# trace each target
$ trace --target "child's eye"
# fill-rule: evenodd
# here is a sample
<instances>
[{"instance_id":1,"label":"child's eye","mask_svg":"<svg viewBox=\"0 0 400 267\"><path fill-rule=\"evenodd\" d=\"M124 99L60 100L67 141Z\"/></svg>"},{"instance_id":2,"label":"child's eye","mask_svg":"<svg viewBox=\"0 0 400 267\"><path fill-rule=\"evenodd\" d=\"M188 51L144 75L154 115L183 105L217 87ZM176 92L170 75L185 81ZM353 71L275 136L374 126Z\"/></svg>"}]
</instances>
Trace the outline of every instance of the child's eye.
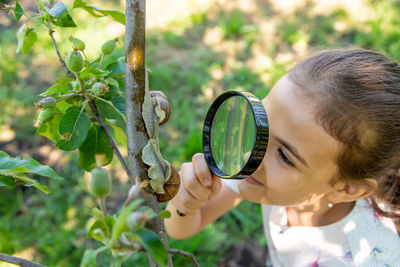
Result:
<instances>
[{"instance_id":1,"label":"child's eye","mask_svg":"<svg viewBox=\"0 0 400 267\"><path fill-rule=\"evenodd\" d=\"M285 164L291 167L295 167L295 166L288 156L286 154L281 148L278 148L278 154L281 161Z\"/></svg>"}]
</instances>

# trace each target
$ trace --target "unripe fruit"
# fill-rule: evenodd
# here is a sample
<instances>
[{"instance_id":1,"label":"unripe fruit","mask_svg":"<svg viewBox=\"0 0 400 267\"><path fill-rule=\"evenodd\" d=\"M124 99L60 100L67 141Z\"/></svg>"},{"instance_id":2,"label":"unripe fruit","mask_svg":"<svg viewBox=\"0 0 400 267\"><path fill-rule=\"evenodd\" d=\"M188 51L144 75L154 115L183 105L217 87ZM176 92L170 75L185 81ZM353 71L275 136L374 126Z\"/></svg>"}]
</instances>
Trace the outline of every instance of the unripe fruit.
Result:
<instances>
[{"instance_id":1,"label":"unripe fruit","mask_svg":"<svg viewBox=\"0 0 400 267\"><path fill-rule=\"evenodd\" d=\"M106 55L107 55L111 54L114 50L116 46L116 41L114 40L109 40L107 41L103 44L101 49L103 54Z\"/></svg>"},{"instance_id":2,"label":"unripe fruit","mask_svg":"<svg viewBox=\"0 0 400 267\"><path fill-rule=\"evenodd\" d=\"M109 87L104 84L100 82L96 82L95 85L94 83L91 89L92 93L98 96L102 96L109 91Z\"/></svg>"},{"instance_id":3,"label":"unripe fruit","mask_svg":"<svg viewBox=\"0 0 400 267\"><path fill-rule=\"evenodd\" d=\"M39 100L39 107L44 108L48 108L50 109L56 106L57 101L52 97L45 97L47 98L43 98L40 102Z\"/></svg>"},{"instance_id":4,"label":"unripe fruit","mask_svg":"<svg viewBox=\"0 0 400 267\"><path fill-rule=\"evenodd\" d=\"M65 62L67 66L70 70L74 72L78 72L81 71L84 65L84 61L82 56L80 52L78 51L73 50L68 53L65 59Z\"/></svg>"},{"instance_id":5,"label":"unripe fruit","mask_svg":"<svg viewBox=\"0 0 400 267\"><path fill-rule=\"evenodd\" d=\"M91 172L92 176L90 181L89 188L90 192L95 196L101 198L103 198L109 194L111 190L111 180L108 173L105 169L99 168L94 168Z\"/></svg>"},{"instance_id":6,"label":"unripe fruit","mask_svg":"<svg viewBox=\"0 0 400 267\"><path fill-rule=\"evenodd\" d=\"M85 43L79 39L77 38L73 38L72 41L74 48L76 48L78 50L83 51L85 48Z\"/></svg>"},{"instance_id":7,"label":"unripe fruit","mask_svg":"<svg viewBox=\"0 0 400 267\"><path fill-rule=\"evenodd\" d=\"M139 211L133 211L129 216L127 220L127 226L130 231L136 231L144 227L146 221L145 220L145 214Z\"/></svg>"},{"instance_id":8,"label":"unripe fruit","mask_svg":"<svg viewBox=\"0 0 400 267\"><path fill-rule=\"evenodd\" d=\"M38 115L38 123L40 124L52 118L53 117L53 113L52 111L48 109L45 109L41 111Z\"/></svg>"}]
</instances>

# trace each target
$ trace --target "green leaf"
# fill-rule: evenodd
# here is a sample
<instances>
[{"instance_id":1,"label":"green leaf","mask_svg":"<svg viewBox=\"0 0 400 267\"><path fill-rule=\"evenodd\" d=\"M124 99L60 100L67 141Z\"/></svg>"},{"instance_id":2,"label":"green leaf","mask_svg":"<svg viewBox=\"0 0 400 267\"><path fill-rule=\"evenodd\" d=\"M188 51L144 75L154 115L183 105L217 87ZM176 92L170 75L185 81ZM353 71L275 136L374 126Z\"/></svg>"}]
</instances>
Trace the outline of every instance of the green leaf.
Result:
<instances>
[{"instance_id":1,"label":"green leaf","mask_svg":"<svg viewBox=\"0 0 400 267\"><path fill-rule=\"evenodd\" d=\"M121 76L125 74L125 62L118 61L114 61L106 66L106 70L109 70L111 72L109 76L111 77L116 76Z\"/></svg>"},{"instance_id":2,"label":"green leaf","mask_svg":"<svg viewBox=\"0 0 400 267\"><path fill-rule=\"evenodd\" d=\"M126 228L126 225L127 219L132 211L144 200L142 199L137 199L132 202L126 207L124 208L118 216L112 229L112 240L115 242L119 238Z\"/></svg>"},{"instance_id":3,"label":"green leaf","mask_svg":"<svg viewBox=\"0 0 400 267\"><path fill-rule=\"evenodd\" d=\"M77 27L77 26L67 11L66 13L62 14L60 18L59 18L53 23L56 25L62 27Z\"/></svg>"},{"instance_id":4,"label":"green leaf","mask_svg":"<svg viewBox=\"0 0 400 267\"><path fill-rule=\"evenodd\" d=\"M24 54L28 54L30 49L37 39L37 35L35 31L31 28L30 28L25 24L23 24L19 29L16 34L18 42L16 53L22 52Z\"/></svg>"},{"instance_id":5,"label":"green leaf","mask_svg":"<svg viewBox=\"0 0 400 267\"><path fill-rule=\"evenodd\" d=\"M27 27L26 24L23 24L18 30L16 34L16 35L18 42L17 46L16 53L20 52L22 49L23 44L24 42L26 30Z\"/></svg>"},{"instance_id":6,"label":"green leaf","mask_svg":"<svg viewBox=\"0 0 400 267\"><path fill-rule=\"evenodd\" d=\"M113 216L108 216L100 219L97 219L90 228L88 234L88 238L93 238L101 242L106 245L109 245L110 243L111 234L111 230L115 224L116 220Z\"/></svg>"},{"instance_id":7,"label":"green leaf","mask_svg":"<svg viewBox=\"0 0 400 267\"><path fill-rule=\"evenodd\" d=\"M48 15L49 13L52 17L59 18L64 14L67 12L67 8L64 3L60 2L56 2L51 9L48 10Z\"/></svg>"},{"instance_id":8,"label":"green leaf","mask_svg":"<svg viewBox=\"0 0 400 267\"><path fill-rule=\"evenodd\" d=\"M17 21L25 14L21 5L17 2L16 1L15 6L14 13Z\"/></svg>"},{"instance_id":9,"label":"green leaf","mask_svg":"<svg viewBox=\"0 0 400 267\"><path fill-rule=\"evenodd\" d=\"M88 4L83 0L74 0L73 4L73 8L77 8L86 6Z\"/></svg>"},{"instance_id":10,"label":"green leaf","mask_svg":"<svg viewBox=\"0 0 400 267\"><path fill-rule=\"evenodd\" d=\"M12 177L1 175L0 178L0 186L5 186L10 189L13 189L14 188L16 184L14 179Z\"/></svg>"},{"instance_id":11,"label":"green leaf","mask_svg":"<svg viewBox=\"0 0 400 267\"><path fill-rule=\"evenodd\" d=\"M98 11L104 15L108 15L110 16L116 21L124 25L125 25L125 17L124 13L121 12L117 10L96 10Z\"/></svg>"},{"instance_id":12,"label":"green leaf","mask_svg":"<svg viewBox=\"0 0 400 267\"><path fill-rule=\"evenodd\" d=\"M107 121L112 123L119 127L125 131L126 127L126 117L119 109L115 107L111 101L108 101L98 97L96 97L95 102L96 105L98 109L100 115Z\"/></svg>"},{"instance_id":13,"label":"green leaf","mask_svg":"<svg viewBox=\"0 0 400 267\"><path fill-rule=\"evenodd\" d=\"M144 248L153 258L156 262L162 266L167 266L168 262L168 252L159 238L155 233L145 228L141 228L133 234L134 237Z\"/></svg>"},{"instance_id":14,"label":"green leaf","mask_svg":"<svg viewBox=\"0 0 400 267\"><path fill-rule=\"evenodd\" d=\"M97 9L99 9L93 6L86 6L88 5L81 7L88 12L90 14L95 17L103 17L104 15L100 13L100 14L95 12L94 10Z\"/></svg>"},{"instance_id":15,"label":"green leaf","mask_svg":"<svg viewBox=\"0 0 400 267\"><path fill-rule=\"evenodd\" d=\"M0 174L14 177L14 174L27 173L32 173L54 179L59 180L63 180L63 178L57 175L57 174L53 169L48 166L40 164L39 162L33 159L28 157L22 158L18 157L18 156L14 158L10 157L6 152L0 151Z\"/></svg>"},{"instance_id":16,"label":"green leaf","mask_svg":"<svg viewBox=\"0 0 400 267\"><path fill-rule=\"evenodd\" d=\"M74 4L74 8L79 7L84 9L90 14L93 16L97 17L110 16L116 21L120 23L125 25L125 14L117 10L103 10L97 7L93 6L85 5L87 4L82 1L75 1Z\"/></svg>"},{"instance_id":17,"label":"green leaf","mask_svg":"<svg viewBox=\"0 0 400 267\"><path fill-rule=\"evenodd\" d=\"M23 158L18 157L12 158L6 153L0 150L0 185L4 185L11 188L16 185L15 180L9 180L12 179L16 179L20 182L26 186L33 186L37 188L47 194L49 193L48 187L27 176L26 173L31 173L47 177L58 180L62 180L63 178L57 175L55 171L51 168L47 166L41 164L35 160L31 158L27 157Z\"/></svg>"},{"instance_id":18,"label":"green leaf","mask_svg":"<svg viewBox=\"0 0 400 267\"><path fill-rule=\"evenodd\" d=\"M97 77L103 77L108 75L109 73L108 71L100 70L96 68L90 68L83 70L80 74L80 78L83 79L89 78L94 76Z\"/></svg>"},{"instance_id":19,"label":"green leaf","mask_svg":"<svg viewBox=\"0 0 400 267\"><path fill-rule=\"evenodd\" d=\"M110 123L108 123L106 124L111 126L110 129L111 132L113 137L117 140L117 142L125 147L127 146L127 139L126 134L123 129Z\"/></svg>"},{"instance_id":20,"label":"green leaf","mask_svg":"<svg viewBox=\"0 0 400 267\"><path fill-rule=\"evenodd\" d=\"M109 86L112 86L117 88L118 89L119 89L119 85L118 81L112 78L107 78L106 81Z\"/></svg>"},{"instance_id":21,"label":"green leaf","mask_svg":"<svg viewBox=\"0 0 400 267\"><path fill-rule=\"evenodd\" d=\"M78 160L80 167L86 171L90 172L92 169L96 167L96 160L95 156L97 148L96 149L97 143L97 136L98 138L97 127L93 124L92 124L89 129L87 136L85 140L79 148L79 160Z\"/></svg>"},{"instance_id":22,"label":"green leaf","mask_svg":"<svg viewBox=\"0 0 400 267\"><path fill-rule=\"evenodd\" d=\"M109 87L109 91L105 94L104 98L107 99L111 99L116 96L121 96L121 92L119 88L119 84L118 81L112 78L107 78L106 81L107 82Z\"/></svg>"},{"instance_id":23,"label":"green leaf","mask_svg":"<svg viewBox=\"0 0 400 267\"><path fill-rule=\"evenodd\" d=\"M55 25L62 27L76 27L76 25L68 12L67 8L64 3L60 2L56 2L51 9L45 8L47 7L44 8L50 16L54 18L55 19L54 24Z\"/></svg>"},{"instance_id":24,"label":"green leaf","mask_svg":"<svg viewBox=\"0 0 400 267\"><path fill-rule=\"evenodd\" d=\"M164 210L162 211L156 215L162 218L170 218L171 216L171 215L170 211L166 210Z\"/></svg>"},{"instance_id":25,"label":"green leaf","mask_svg":"<svg viewBox=\"0 0 400 267\"><path fill-rule=\"evenodd\" d=\"M59 130L60 134L65 138L58 141L56 145L59 149L67 151L71 151L77 149L83 143L86 138L90 125L90 120L83 111L83 110L76 106L72 106L67 110L65 114L62 118L59 125Z\"/></svg>"},{"instance_id":26,"label":"green leaf","mask_svg":"<svg viewBox=\"0 0 400 267\"><path fill-rule=\"evenodd\" d=\"M96 267L96 261L97 253L95 250L91 249L86 249L82 258L80 265L80 267Z\"/></svg>"},{"instance_id":27,"label":"green leaf","mask_svg":"<svg viewBox=\"0 0 400 267\"><path fill-rule=\"evenodd\" d=\"M90 213L95 219L96 217L96 220L100 220L104 218L105 216L103 212L99 209L96 207L92 209Z\"/></svg>"},{"instance_id":28,"label":"green leaf","mask_svg":"<svg viewBox=\"0 0 400 267\"><path fill-rule=\"evenodd\" d=\"M99 63L101 59L102 56L100 54L98 57L94 59L89 61L89 65L91 66L95 63ZM97 69L97 64L96 67Z\"/></svg>"},{"instance_id":29,"label":"green leaf","mask_svg":"<svg viewBox=\"0 0 400 267\"><path fill-rule=\"evenodd\" d=\"M39 95L40 96L57 95L69 93L68 87L66 85L58 84L54 84L44 92Z\"/></svg>"},{"instance_id":30,"label":"green leaf","mask_svg":"<svg viewBox=\"0 0 400 267\"><path fill-rule=\"evenodd\" d=\"M108 239L110 234L110 230L108 229L107 224L104 223L103 220L97 220L90 228L88 234L88 238L92 238L97 240L103 243L105 243L107 239Z\"/></svg>"},{"instance_id":31,"label":"green leaf","mask_svg":"<svg viewBox=\"0 0 400 267\"><path fill-rule=\"evenodd\" d=\"M37 129L37 133L49 139L54 142L57 142L61 139L61 135L59 133L59 124L62 117L62 115L61 111L57 108L55 109L54 110L53 117L49 120L45 122ZM57 103L57 107L58 105L60 103Z\"/></svg>"},{"instance_id":32,"label":"green leaf","mask_svg":"<svg viewBox=\"0 0 400 267\"><path fill-rule=\"evenodd\" d=\"M25 36L24 42L22 47L22 51L24 54L28 54L30 49L37 40L37 35L32 28L29 28L26 33Z\"/></svg>"},{"instance_id":33,"label":"green leaf","mask_svg":"<svg viewBox=\"0 0 400 267\"><path fill-rule=\"evenodd\" d=\"M56 106L56 110L58 111L60 116L62 116L62 114L66 113L66 112L72 105L70 102L69 104L67 100L71 99L69 98L64 101L61 101L57 102ZM60 117L59 122L61 119ZM57 130L58 132L58 127Z\"/></svg>"},{"instance_id":34,"label":"green leaf","mask_svg":"<svg viewBox=\"0 0 400 267\"><path fill-rule=\"evenodd\" d=\"M22 173L14 173L13 176L14 178L19 180L23 182L25 186L31 186L35 187L45 193L48 194L50 193L47 186L41 184L35 180L29 177Z\"/></svg>"},{"instance_id":35,"label":"green leaf","mask_svg":"<svg viewBox=\"0 0 400 267\"><path fill-rule=\"evenodd\" d=\"M115 107L125 115L126 115L126 104L125 97L121 96L116 96L112 98L111 101Z\"/></svg>"},{"instance_id":36,"label":"green leaf","mask_svg":"<svg viewBox=\"0 0 400 267\"><path fill-rule=\"evenodd\" d=\"M113 157L113 151L111 147L110 143L104 131L101 127L96 124L92 124L90 128L86 138L83 144L79 148L79 164L84 170L89 172L98 165L102 166L106 166L112 161ZM98 159L99 163L95 160Z\"/></svg>"},{"instance_id":37,"label":"green leaf","mask_svg":"<svg viewBox=\"0 0 400 267\"><path fill-rule=\"evenodd\" d=\"M72 81L72 79L68 77L66 78L60 78L55 80L55 84L58 84L66 86Z\"/></svg>"}]
</instances>

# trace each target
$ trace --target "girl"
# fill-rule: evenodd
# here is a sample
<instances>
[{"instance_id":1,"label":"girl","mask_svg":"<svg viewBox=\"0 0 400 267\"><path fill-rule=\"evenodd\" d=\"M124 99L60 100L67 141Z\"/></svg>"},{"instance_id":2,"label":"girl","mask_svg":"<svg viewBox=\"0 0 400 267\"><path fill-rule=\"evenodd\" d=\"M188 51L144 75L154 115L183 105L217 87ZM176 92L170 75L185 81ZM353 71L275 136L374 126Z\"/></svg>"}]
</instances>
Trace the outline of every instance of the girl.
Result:
<instances>
[{"instance_id":1,"label":"girl","mask_svg":"<svg viewBox=\"0 0 400 267\"><path fill-rule=\"evenodd\" d=\"M245 199L253 202L262 204L264 227L268 242L270 263L275 266L400 266L400 238L398 234L400 219L400 66L379 53L362 50L337 50L322 52L302 62L283 76L263 101L268 116L270 127L268 147L262 164L249 178L242 180L222 180L211 174L202 154L194 155L191 163L184 163L180 172L182 184L176 197L169 202L167 209L171 211L172 217L164 222L170 237L182 239L192 236Z\"/></svg>"}]
</instances>

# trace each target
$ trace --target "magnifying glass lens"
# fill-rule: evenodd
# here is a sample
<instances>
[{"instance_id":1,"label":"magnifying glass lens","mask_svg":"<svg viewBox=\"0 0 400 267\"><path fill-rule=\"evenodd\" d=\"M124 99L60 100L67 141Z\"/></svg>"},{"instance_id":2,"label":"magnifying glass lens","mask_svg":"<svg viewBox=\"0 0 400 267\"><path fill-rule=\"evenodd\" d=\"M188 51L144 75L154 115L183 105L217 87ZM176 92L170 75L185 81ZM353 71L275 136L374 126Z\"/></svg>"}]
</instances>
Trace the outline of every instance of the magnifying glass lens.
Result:
<instances>
[{"instance_id":1,"label":"magnifying glass lens","mask_svg":"<svg viewBox=\"0 0 400 267\"><path fill-rule=\"evenodd\" d=\"M252 110L249 104L245 98L240 96L234 96L225 100L218 109L213 120L211 130L211 151L215 161L215 163L219 169L228 175L233 175L238 173L242 170L246 163L254 146L255 140L255 122Z\"/></svg>"},{"instance_id":2,"label":"magnifying glass lens","mask_svg":"<svg viewBox=\"0 0 400 267\"><path fill-rule=\"evenodd\" d=\"M203 150L206 162L213 174L225 179L245 179L255 171L261 163L264 157L267 148L269 132L268 119L262 101L250 93L237 91L227 91L217 97L208 110L203 127Z\"/></svg>"}]
</instances>

